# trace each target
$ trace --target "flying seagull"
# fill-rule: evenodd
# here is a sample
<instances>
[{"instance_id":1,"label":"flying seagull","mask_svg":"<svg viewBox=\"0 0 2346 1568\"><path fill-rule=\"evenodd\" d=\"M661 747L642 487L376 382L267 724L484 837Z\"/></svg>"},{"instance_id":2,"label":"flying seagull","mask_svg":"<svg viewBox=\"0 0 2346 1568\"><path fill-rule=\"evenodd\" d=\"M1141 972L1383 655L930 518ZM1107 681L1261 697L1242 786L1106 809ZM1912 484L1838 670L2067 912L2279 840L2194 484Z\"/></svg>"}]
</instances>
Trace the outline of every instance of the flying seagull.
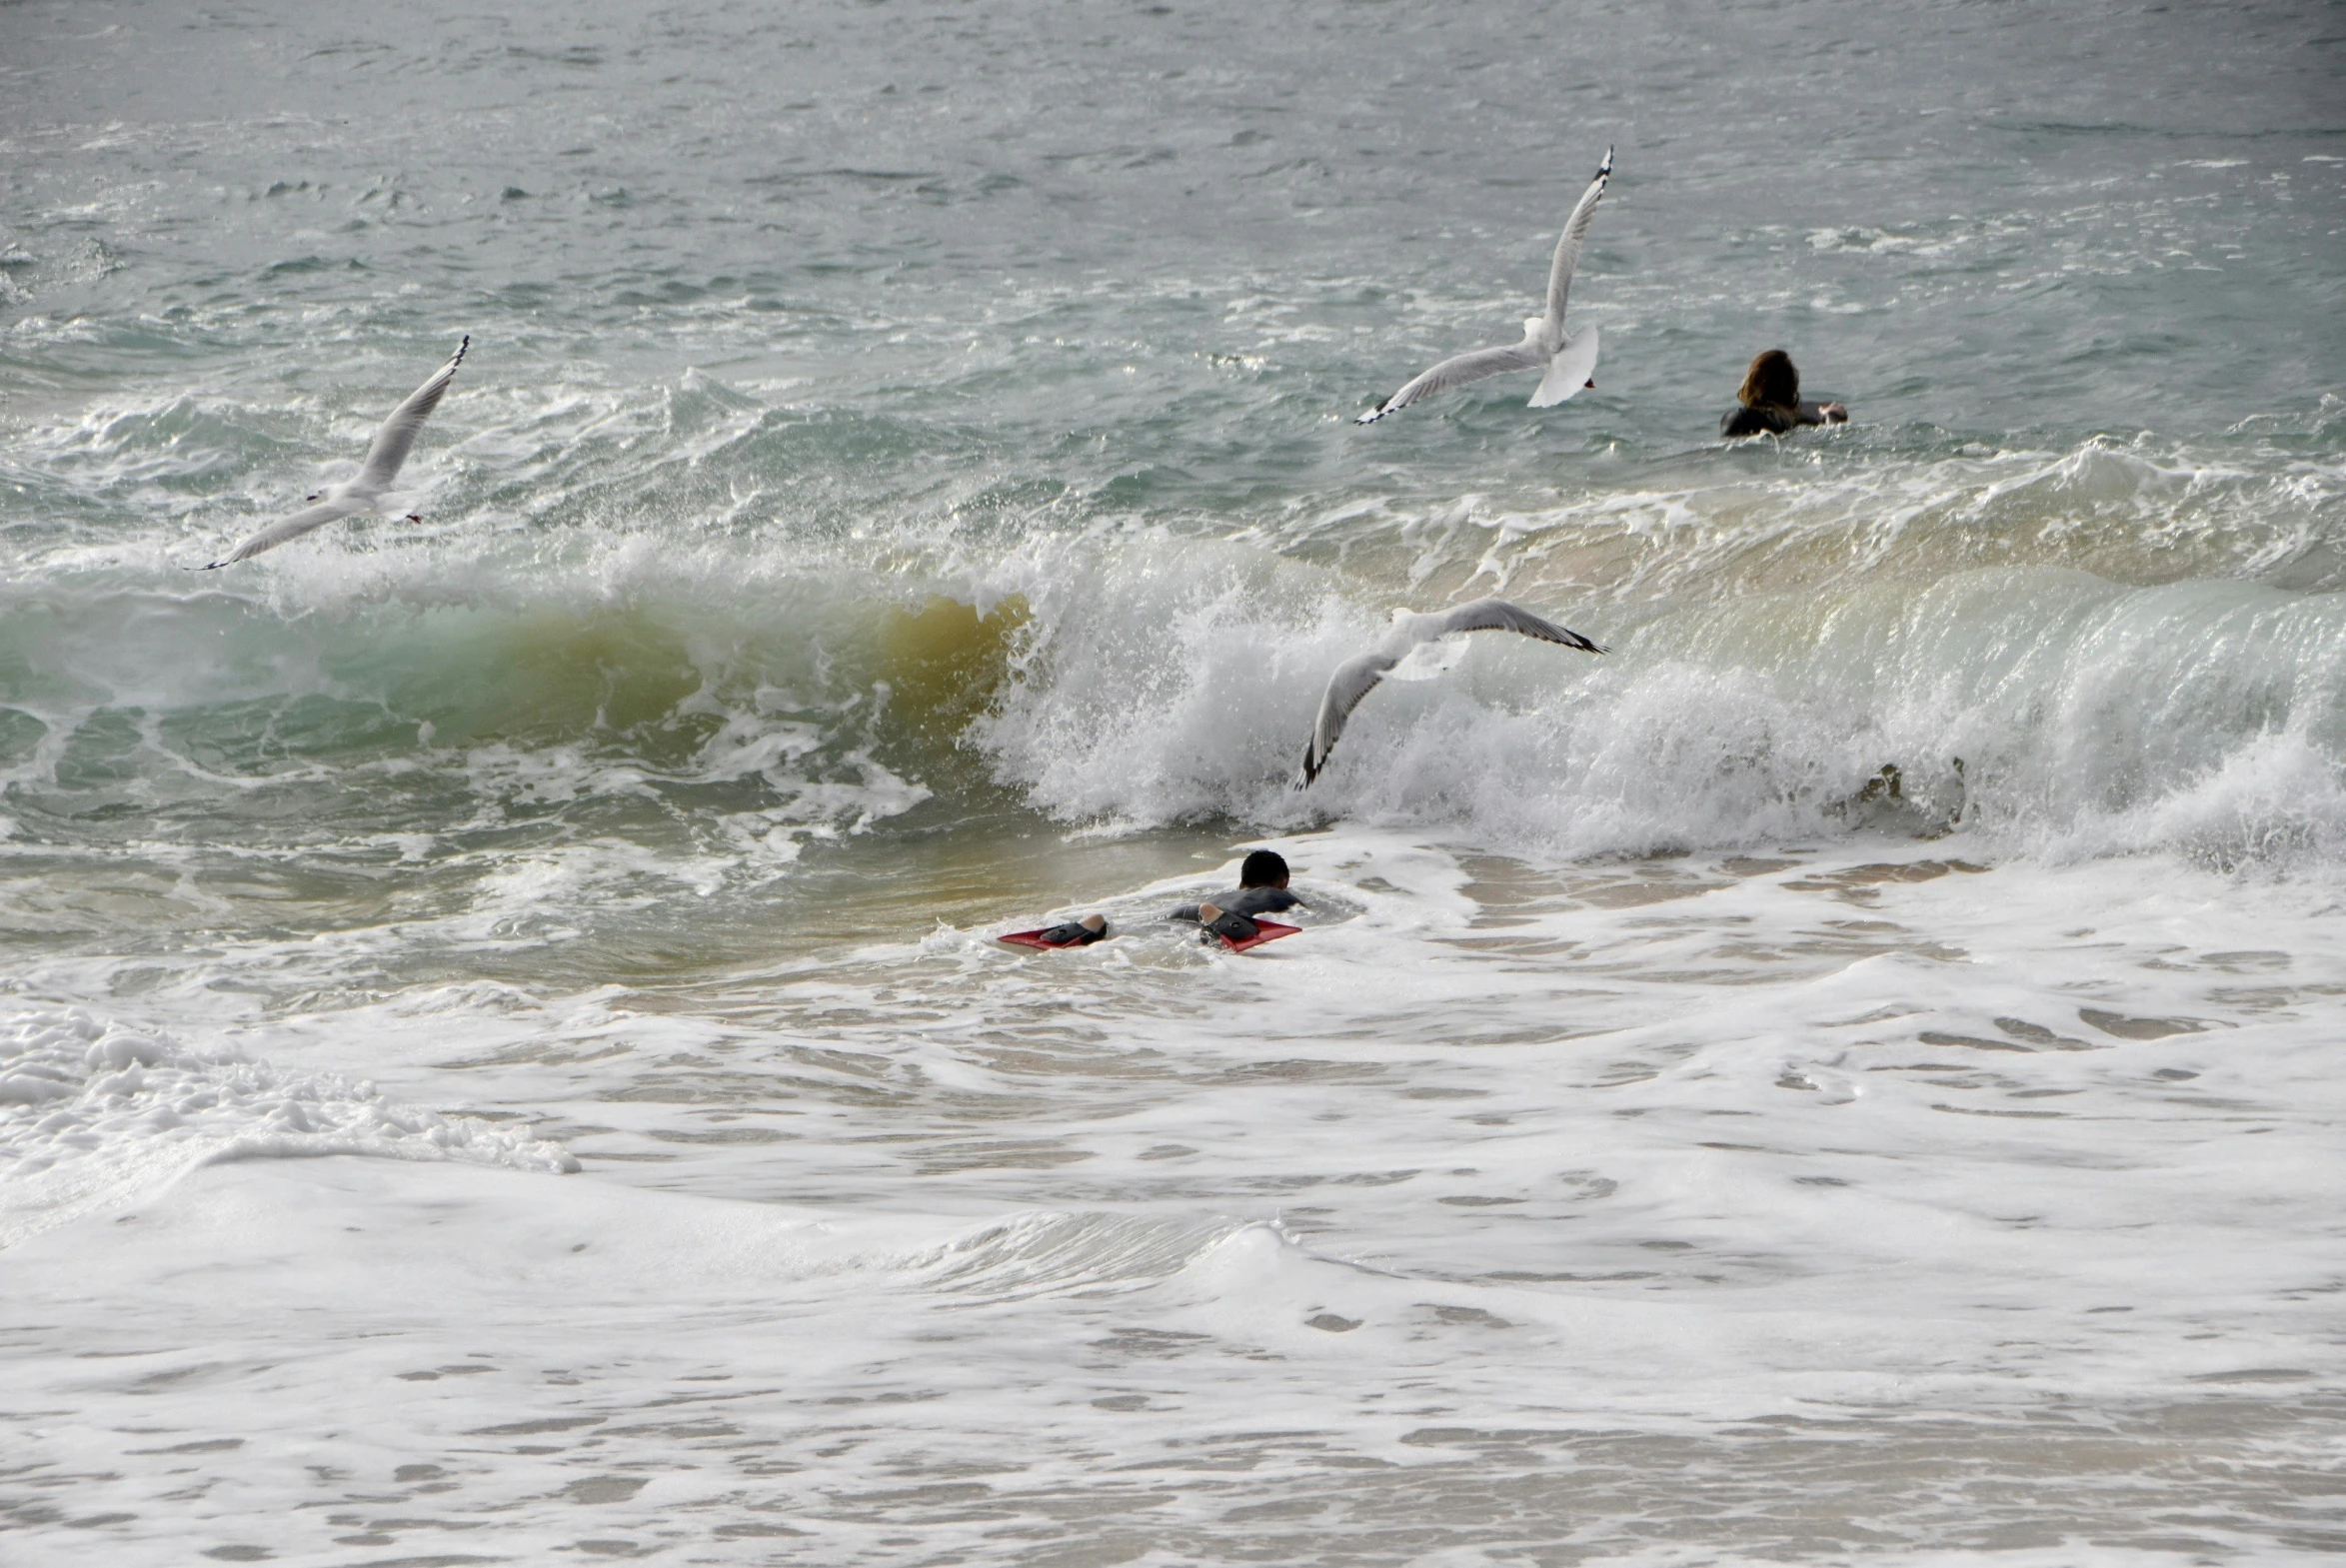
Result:
<instances>
[{"instance_id":1,"label":"flying seagull","mask_svg":"<svg viewBox=\"0 0 2346 1568\"><path fill-rule=\"evenodd\" d=\"M1447 612L1424 614L1397 613L1392 627L1377 648L1340 666L1329 681L1293 788L1306 789L1323 769L1351 713L1378 684L1420 646L1476 631L1509 631L1595 655L1606 651L1580 634L1553 624L1517 606L1495 598L1485 598Z\"/></svg>"},{"instance_id":2,"label":"flying seagull","mask_svg":"<svg viewBox=\"0 0 2346 1568\"><path fill-rule=\"evenodd\" d=\"M1569 288L1583 242L1611 172L1613 151L1609 146L1601 165L1569 215L1553 255L1544 316L1525 318L1522 343L1468 352L1443 361L1408 382L1380 406L1355 418L1358 424L1370 424L1425 398L1496 374L1540 368L1544 375L1528 404L1537 409L1566 402L1587 384L1598 357L1599 333L1595 326L1567 338L1562 323Z\"/></svg>"},{"instance_id":3,"label":"flying seagull","mask_svg":"<svg viewBox=\"0 0 2346 1568\"><path fill-rule=\"evenodd\" d=\"M360 514L377 514L428 418L441 402L469 348L469 335L463 338L456 353L425 383L405 399L377 431L359 474L347 483L308 498L313 505L251 536L228 556L201 569L212 570L249 559L336 521ZM422 521L411 514L408 521Z\"/></svg>"}]
</instances>

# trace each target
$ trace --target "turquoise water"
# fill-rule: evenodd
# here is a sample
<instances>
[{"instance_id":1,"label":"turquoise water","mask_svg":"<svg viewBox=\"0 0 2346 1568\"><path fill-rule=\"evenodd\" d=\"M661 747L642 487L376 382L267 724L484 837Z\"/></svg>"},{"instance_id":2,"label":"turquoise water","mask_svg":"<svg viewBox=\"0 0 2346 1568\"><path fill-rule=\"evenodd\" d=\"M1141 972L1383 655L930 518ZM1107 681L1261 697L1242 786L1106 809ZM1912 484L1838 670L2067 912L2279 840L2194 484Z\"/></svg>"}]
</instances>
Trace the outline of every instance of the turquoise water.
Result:
<instances>
[{"instance_id":1,"label":"turquoise water","mask_svg":"<svg viewBox=\"0 0 2346 1568\"><path fill-rule=\"evenodd\" d=\"M2346 805L2346 35L2334 6L1256 7L889 4L402 9L17 4L0 10L0 1006L17 1020L1 1235L90 1278L135 1339L249 1343L283 1409L195 1504L127 1460L55 1557L167 1561L191 1528L298 1557L338 1538L239 1521L337 1501L298 1455L327 1449L342 1352L170 1277L195 1255L365 1318L389 1260L287 1260L222 1215L301 1212L327 1241L456 1204L449 1246L402 1257L432 1303L363 1330L413 1348L340 1468L374 1486L419 1463L475 1478L445 1508L516 1557L602 1540L537 1507L595 1454L453 1462L443 1434L561 1416L542 1389L407 1373L490 1347L518 1367L541 1330L603 1368L607 1420L674 1395L667 1326L757 1275L646 1257L484 1286L537 1203L605 1246L752 1202L868 1238L862 1261L773 1277L824 1352L744 1430L846 1442L830 1400L900 1399L898 1438L663 1536L657 1487L607 1535L690 1561L1248 1561L1247 1509L1298 1519L1277 1560L1465 1563L1936 1549L2262 1555L2335 1546L2293 1499L2336 1414L2305 1389L2338 1371L2325 1297ZM1604 661L1487 637L1440 679L1379 690L1311 792L1287 788L1322 684L1386 619L1496 592L1607 644ZM1572 292L1572 321L1604 332L1595 390L1533 412L1527 374L1351 424L1435 357L1517 337L1564 214L1608 145L1617 163ZM220 574L188 572L352 470L375 423L469 333L473 350L402 477L419 516L342 524ZM1154 919L1258 842L1285 847L1324 929L1233 968ZM63 1410L26 1497L117 1451L142 1395L42 1380L89 1346L66 1327L12 1373L20 1406ZM1795 1415L1863 1445L1955 1422L1995 1496L1955 1507L1923 1456L1869 1479L1736 1434ZM1189 1441L1253 1447L1252 1356L1283 1366L1281 1429L1368 1479L1179 1485ZM1778 346L1851 425L1726 448L1714 430L1751 355ZM2205 1450L2243 1481L2028 1447L2047 1412ZM1601 1431L1687 1483L1573 1482L1548 1450L1409 1432ZM1067 960L1012 958L989 935L1100 906L1132 934ZM232 1154L433 1152L437 1197L348 1159L223 1174ZM2135 1173L2009 1246L2053 1170ZM248 1369L175 1408L192 1442L230 1430ZM940 1371L921 1346L970 1279L995 1292ZM728 1377L779 1351L731 1315L702 1325ZM1386 1432L1364 1402L1403 1364L1424 1418ZM1999 1313L2080 1314L2013 1366ZM689 1433L630 1448L631 1475L709 1464ZM151 1250L100 1215L176 1203ZM1768 1179L1707 1174L1719 1147L1788 1161ZM1121 1490L1136 1472L1185 1498L1169 1525ZM2230 1290L2162 1297L2174 1253Z\"/></svg>"}]
</instances>

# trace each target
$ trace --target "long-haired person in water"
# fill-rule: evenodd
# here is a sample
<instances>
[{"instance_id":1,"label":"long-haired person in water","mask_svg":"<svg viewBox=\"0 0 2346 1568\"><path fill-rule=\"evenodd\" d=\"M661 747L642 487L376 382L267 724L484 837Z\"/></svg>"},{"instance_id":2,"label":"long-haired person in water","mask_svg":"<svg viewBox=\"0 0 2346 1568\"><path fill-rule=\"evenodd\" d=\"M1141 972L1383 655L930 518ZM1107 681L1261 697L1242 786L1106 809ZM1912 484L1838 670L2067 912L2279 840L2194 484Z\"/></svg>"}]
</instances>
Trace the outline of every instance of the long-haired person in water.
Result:
<instances>
[{"instance_id":1,"label":"long-haired person in water","mask_svg":"<svg viewBox=\"0 0 2346 1568\"><path fill-rule=\"evenodd\" d=\"M1721 437L1733 438L1766 434L1781 435L1798 426L1846 423L1847 409L1837 402L1820 404L1800 400L1798 373L1785 350L1771 348L1754 358L1737 393L1738 407L1721 418Z\"/></svg>"}]
</instances>

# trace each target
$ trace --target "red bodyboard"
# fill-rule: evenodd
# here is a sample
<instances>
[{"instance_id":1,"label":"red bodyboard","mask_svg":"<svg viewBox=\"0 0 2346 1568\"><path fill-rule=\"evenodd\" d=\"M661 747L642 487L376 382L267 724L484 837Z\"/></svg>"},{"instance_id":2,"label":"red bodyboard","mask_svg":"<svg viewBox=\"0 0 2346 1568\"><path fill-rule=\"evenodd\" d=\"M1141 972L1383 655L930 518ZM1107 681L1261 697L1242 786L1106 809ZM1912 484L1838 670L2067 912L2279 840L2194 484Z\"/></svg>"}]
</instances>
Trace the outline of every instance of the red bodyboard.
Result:
<instances>
[{"instance_id":1,"label":"red bodyboard","mask_svg":"<svg viewBox=\"0 0 2346 1568\"><path fill-rule=\"evenodd\" d=\"M1221 938L1230 950L1242 952L1252 947L1296 933L1300 927L1258 918L1254 921L1257 933L1240 941L1225 937Z\"/></svg>"},{"instance_id":2,"label":"red bodyboard","mask_svg":"<svg viewBox=\"0 0 2346 1568\"><path fill-rule=\"evenodd\" d=\"M1052 942L1042 939L1044 930L1048 928L1001 934L996 939L1002 942L1047 951L1063 950L1090 944L1079 941Z\"/></svg>"}]
</instances>

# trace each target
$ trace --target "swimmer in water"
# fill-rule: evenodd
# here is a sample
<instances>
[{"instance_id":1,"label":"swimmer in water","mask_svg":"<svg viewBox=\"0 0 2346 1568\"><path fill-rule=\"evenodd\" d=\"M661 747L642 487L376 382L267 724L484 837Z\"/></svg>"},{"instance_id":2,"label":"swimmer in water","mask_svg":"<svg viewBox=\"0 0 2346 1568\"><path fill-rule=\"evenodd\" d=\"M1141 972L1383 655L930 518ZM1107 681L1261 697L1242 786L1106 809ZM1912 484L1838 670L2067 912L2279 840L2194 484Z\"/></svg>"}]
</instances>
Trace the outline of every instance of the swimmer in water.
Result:
<instances>
[{"instance_id":1,"label":"swimmer in water","mask_svg":"<svg viewBox=\"0 0 2346 1568\"><path fill-rule=\"evenodd\" d=\"M1848 410L1838 402L1821 404L1800 401L1798 372L1785 351L1771 348L1753 359L1737 395L1739 406L1721 419L1721 436L1730 439L1764 434L1781 435L1799 426L1846 423Z\"/></svg>"},{"instance_id":2,"label":"swimmer in water","mask_svg":"<svg viewBox=\"0 0 2346 1568\"><path fill-rule=\"evenodd\" d=\"M1109 934L1105 915L1092 913L1078 919L1052 926L1036 933L1037 939L1054 946L1068 946L1085 945L1102 940Z\"/></svg>"},{"instance_id":3,"label":"swimmer in water","mask_svg":"<svg viewBox=\"0 0 2346 1568\"><path fill-rule=\"evenodd\" d=\"M1288 890L1289 868L1282 856L1272 850L1258 849L1249 853L1241 863L1239 887L1195 905L1182 906L1172 911L1169 918L1201 922L1207 933L1242 942L1259 931L1253 915L1279 912L1303 904L1303 900Z\"/></svg>"}]
</instances>

